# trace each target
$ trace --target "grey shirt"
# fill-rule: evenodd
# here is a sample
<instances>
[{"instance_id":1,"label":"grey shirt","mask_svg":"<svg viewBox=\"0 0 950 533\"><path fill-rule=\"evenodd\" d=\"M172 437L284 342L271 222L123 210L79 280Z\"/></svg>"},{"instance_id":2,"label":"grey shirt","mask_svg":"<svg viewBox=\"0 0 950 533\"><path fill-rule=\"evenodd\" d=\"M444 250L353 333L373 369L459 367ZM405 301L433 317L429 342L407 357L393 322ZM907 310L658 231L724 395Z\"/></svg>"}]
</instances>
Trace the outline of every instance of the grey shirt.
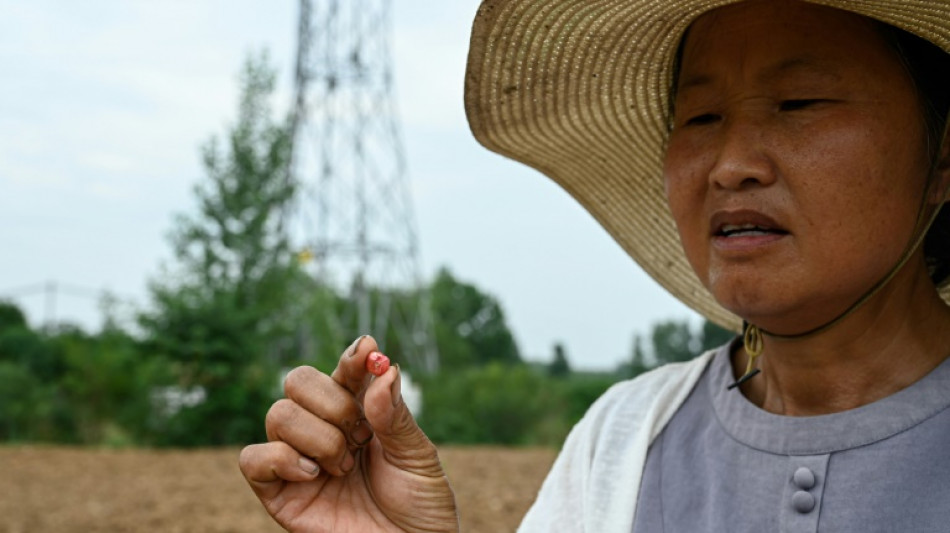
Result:
<instances>
[{"instance_id":1,"label":"grey shirt","mask_svg":"<svg viewBox=\"0 0 950 533\"><path fill-rule=\"evenodd\" d=\"M684 404L650 447L644 471L633 533L759 533L786 532L857 533L950 532L950 409L950 362L946 361L915 384L887 398L853 410L824 416L790 417L771 414L756 407L737 391L725 390L733 380L727 347L720 349Z\"/></svg>"}]
</instances>

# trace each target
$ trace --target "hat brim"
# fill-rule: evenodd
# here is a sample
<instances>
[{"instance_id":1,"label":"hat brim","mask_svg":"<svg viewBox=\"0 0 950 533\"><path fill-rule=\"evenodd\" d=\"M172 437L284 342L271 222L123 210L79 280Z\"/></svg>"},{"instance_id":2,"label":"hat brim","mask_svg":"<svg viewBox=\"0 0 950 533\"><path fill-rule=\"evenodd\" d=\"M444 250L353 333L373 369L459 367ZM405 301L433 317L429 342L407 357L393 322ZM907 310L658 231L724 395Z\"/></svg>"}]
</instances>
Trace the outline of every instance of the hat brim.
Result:
<instances>
[{"instance_id":1,"label":"hat brim","mask_svg":"<svg viewBox=\"0 0 950 533\"><path fill-rule=\"evenodd\" d=\"M665 197L662 174L662 159L667 138L669 99L675 53L685 29L703 13L741 0L685 0L660 2L644 0L485 0L479 8L473 27L465 85L465 109L474 137L489 149L537 169L555 181L584 206L644 271L682 302L715 323L737 331L742 320L719 305L695 275L687 261ZM811 2L858 13L912 32L950 52L950 1L838 1ZM950 299L950 289L941 291L944 300Z\"/></svg>"}]
</instances>

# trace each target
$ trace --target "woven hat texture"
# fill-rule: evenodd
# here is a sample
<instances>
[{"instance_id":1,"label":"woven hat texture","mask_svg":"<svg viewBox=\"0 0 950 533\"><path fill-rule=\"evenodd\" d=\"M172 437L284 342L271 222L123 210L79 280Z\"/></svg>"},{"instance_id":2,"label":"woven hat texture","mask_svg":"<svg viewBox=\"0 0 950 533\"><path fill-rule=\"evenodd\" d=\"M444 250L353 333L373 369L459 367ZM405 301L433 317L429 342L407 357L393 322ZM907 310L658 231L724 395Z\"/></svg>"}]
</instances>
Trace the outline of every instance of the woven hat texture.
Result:
<instances>
[{"instance_id":1,"label":"woven hat texture","mask_svg":"<svg viewBox=\"0 0 950 533\"><path fill-rule=\"evenodd\" d=\"M474 136L487 148L537 169L555 181L584 206L633 259L671 294L710 320L737 331L741 320L718 304L699 281L686 260L663 191L662 160L668 129L669 98L675 51L687 27L703 13L736 2L732 0L485 0L480 6L473 27L465 88L466 113ZM862 14L914 33L950 52L950 0L927 1L844 0L812 2Z\"/></svg>"}]
</instances>

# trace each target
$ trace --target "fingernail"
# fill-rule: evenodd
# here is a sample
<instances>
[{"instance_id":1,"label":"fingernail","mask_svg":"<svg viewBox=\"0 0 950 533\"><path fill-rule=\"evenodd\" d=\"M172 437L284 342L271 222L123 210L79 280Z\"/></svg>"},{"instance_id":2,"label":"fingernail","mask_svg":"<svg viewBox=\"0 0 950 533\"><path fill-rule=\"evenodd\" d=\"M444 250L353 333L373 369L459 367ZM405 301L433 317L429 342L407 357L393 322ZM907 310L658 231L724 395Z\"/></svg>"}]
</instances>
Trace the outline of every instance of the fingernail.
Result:
<instances>
[{"instance_id":1,"label":"fingernail","mask_svg":"<svg viewBox=\"0 0 950 533\"><path fill-rule=\"evenodd\" d=\"M362 340L369 335L361 335L352 343L348 349L349 357L353 357L357 352L359 345Z\"/></svg>"},{"instance_id":2,"label":"fingernail","mask_svg":"<svg viewBox=\"0 0 950 533\"><path fill-rule=\"evenodd\" d=\"M301 457L298 461L298 464L300 468L309 474L314 475L319 474L319 466L313 461L305 457Z\"/></svg>"},{"instance_id":3,"label":"fingernail","mask_svg":"<svg viewBox=\"0 0 950 533\"><path fill-rule=\"evenodd\" d=\"M371 440L373 436L373 432L365 418L359 420L354 424L353 429L350 434L351 442L355 445L359 447L363 446Z\"/></svg>"},{"instance_id":4,"label":"fingernail","mask_svg":"<svg viewBox=\"0 0 950 533\"><path fill-rule=\"evenodd\" d=\"M344 457L341 463L340 468L344 473L348 473L352 470L355 465L355 459L352 453L347 452Z\"/></svg>"},{"instance_id":5,"label":"fingernail","mask_svg":"<svg viewBox=\"0 0 950 533\"><path fill-rule=\"evenodd\" d=\"M401 394L401 370L398 363L394 365L397 371L397 376L392 385L391 384L391 389L392 403L394 407L399 405L402 401Z\"/></svg>"}]
</instances>

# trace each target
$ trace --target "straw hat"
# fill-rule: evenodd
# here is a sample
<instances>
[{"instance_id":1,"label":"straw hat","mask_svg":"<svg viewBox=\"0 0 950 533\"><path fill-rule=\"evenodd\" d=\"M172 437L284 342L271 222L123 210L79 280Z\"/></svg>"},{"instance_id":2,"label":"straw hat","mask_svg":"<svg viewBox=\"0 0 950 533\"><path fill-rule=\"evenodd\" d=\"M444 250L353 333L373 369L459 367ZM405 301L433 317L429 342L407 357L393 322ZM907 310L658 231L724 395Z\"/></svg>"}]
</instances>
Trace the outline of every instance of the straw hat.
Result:
<instances>
[{"instance_id":1,"label":"straw hat","mask_svg":"<svg viewBox=\"0 0 950 533\"><path fill-rule=\"evenodd\" d=\"M465 88L465 107L473 134L485 147L542 171L577 199L648 274L685 304L718 324L738 331L741 320L718 304L697 278L686 259L663 191L662 160L667 133L669 101L674 55L684 31L699 15L737 0L484 0L474 22ZM813 2L869 16L918 35L950 52L950 0L826 0Z\"/></svg>"}]
</instances>

